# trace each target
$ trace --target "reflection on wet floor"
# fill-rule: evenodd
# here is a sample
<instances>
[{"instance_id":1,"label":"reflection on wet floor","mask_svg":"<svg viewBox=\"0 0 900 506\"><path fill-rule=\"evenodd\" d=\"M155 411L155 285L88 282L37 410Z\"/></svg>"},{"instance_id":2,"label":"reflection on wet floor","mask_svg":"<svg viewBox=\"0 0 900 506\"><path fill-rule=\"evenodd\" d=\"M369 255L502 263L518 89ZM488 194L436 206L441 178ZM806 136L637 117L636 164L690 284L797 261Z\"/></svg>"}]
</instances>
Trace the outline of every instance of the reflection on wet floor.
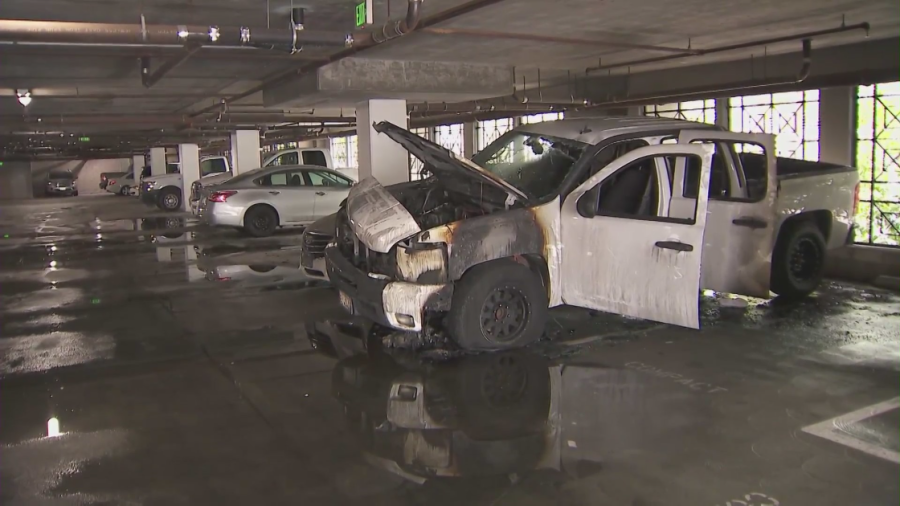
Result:
<instances>
[{"instance_id":1,"label":"reflection on wet floor","mask_svg":"<svg viewBox=\"0 0 900 506\"><path fill-rule=\"evenodd\" d=\"M553 308L544 339L525 350L469 355L438 339L417 347L400 335L344 315L332 290L299 269L300 233L290 232L260 240L202 227L187 215L157 216L118 197L58 210L58 203L6 208L0 215L0 232L11 236L0 244L0 371L3 429L0 433L0 504L155 504L178 505L262 504L430 505L649 505L898 504L897 465L884 455L898 454L896 388L900 366L897 297L874 289L832 282L806 302L740 299L710 292L700 299L703 327L700 332L568 307ZM837 419L842 431L816 429Z\"/></svg>"}]
</instances>

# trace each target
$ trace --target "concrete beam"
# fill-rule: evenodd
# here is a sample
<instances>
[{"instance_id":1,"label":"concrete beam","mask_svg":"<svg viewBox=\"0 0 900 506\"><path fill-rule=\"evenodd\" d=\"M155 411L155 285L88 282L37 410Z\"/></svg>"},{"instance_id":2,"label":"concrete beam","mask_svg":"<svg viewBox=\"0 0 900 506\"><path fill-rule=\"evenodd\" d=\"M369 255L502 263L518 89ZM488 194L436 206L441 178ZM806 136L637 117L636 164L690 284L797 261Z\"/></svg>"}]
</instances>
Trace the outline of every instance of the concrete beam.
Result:
<instances>
[{"instance_id":1,"label":"concrete beam","mask_svg":"<svg viewBox=\"0 0 900 506\"><path fill-rule=\"evenodd\" d=\"M856 44L830 47L817 51L813 45L811 73L802 83L788 83L756 90L751 87L754 83L777 80L790 82L797 74L802 61L799 53L777 55L772 57L695 66L687 66L665 70L587 79L579 83L579 96L596 103L608 103L611 107L622 101L639 101L643 103L663 103L681 101L693 98L711 98L770 92L843 86L895 80L900 70L900 39L890 38ZM680 96L665 96L686 92L691 92Z\"/></svg>"},{"instance_id":2,"label":"concrete beam","mask_svg":"<svg viewBox=\"0 0 900 506\"><path fill-rule=\"evenodd\" d=\"M326 103L330 106L352 107L358 103L373 99L401 99L409 101L454 102L477 100L510 94L513 89L513 67L463 63L380 60L357 58L346 58L325 66L310 74L301 76L294 80L275 85L263 91L263 100L266 107L308 107Z\"/></svg>"}]
</instances>

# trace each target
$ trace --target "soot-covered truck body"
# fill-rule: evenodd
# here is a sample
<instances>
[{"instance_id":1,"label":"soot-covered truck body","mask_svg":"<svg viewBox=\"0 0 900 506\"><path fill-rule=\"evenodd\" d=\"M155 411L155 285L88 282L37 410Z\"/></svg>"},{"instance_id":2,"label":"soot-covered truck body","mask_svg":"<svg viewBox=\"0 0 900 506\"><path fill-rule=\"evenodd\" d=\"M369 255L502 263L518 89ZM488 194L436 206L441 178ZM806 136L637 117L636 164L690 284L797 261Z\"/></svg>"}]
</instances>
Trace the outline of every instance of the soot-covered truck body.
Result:
<instances>
[{"instance_id":1,"label":"soot-covered truck body","mask_svg":"<svg viewBox=\"0 0 900 506\"><path fill-rule=\"evenodd\" d=\"M337 215L334 240L326 250L326 268L346 310L397 330L418 332L440 328L465 349L499 349L526 345L541 336L549 307L566 304L689 327L699 328L698 292L700 288L759 297L807 295L818 286L827 251L849 241L858 181L854 168L776 158L772 135L731 133L709 125L652 118L593 118L524 125L506 134L468 161L389 122L375 126L423 161L431 178L384 187L372 177L355 186Z\"/></svg>"}]
</instances>

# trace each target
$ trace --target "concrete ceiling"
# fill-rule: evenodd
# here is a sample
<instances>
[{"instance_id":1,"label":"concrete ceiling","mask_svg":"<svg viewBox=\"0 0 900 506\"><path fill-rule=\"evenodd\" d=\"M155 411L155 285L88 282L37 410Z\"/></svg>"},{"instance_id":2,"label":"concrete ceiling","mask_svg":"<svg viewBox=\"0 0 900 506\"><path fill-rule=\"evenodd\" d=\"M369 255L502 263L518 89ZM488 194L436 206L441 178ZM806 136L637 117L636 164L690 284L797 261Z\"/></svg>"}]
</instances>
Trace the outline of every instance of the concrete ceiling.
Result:
<instances>
[{"instance_id":1,"label":"concrete ceiling","mask_svg":"<svg viewBox=\"0 0 900 506\"><path fill-rule=\"evenodd\" d=\"M900 25L900 4L894 0L723 0L715 3L704 0L568 0L559 3L542 0L504 0L428 28L500 33L463 34L415 33L359 53L359 58L491 64L515 67L517 87L532 89L530 101L551 95L553 82L559 87L557 95L575 98L570 89L584 89L585 69L669 54L665 52L599 45L603 42L701 49L869 22L868 34L861 30L813 38L814 51L897 36ZM150 55L152 69L180 50L176 48L13 44L0 42L0 143L9 144L8 133L47 130L69 134L118 134L131 131L157 135L187 128L171 119L213 106L225 98L249 89L271 77L325 58L336 50L312 49L294 55L254 49L203 48L148 90L141 85L138 57ZM14 19L139 24L142 15L148 25L287 26L291 0L3 0L0 4L0 19ZM596 75L633 74L727 61L744 60L800 51L800 41L796 41L604 71ZM355 0L294 0L293 7L306 7L306 29L353 32ZM314 109L262 108L262 92L231 104L226 112L285 112L288 120L261 118L253 124L287 125L305 116L353 116L353 111L323 104ZM402 19L406 9L405 0L375 0L374 18L377 26L389 19ZM423 18L467 3L462 0L424 0ZM15 100L14 89L31 89L36 100L25 111ZM90 115L121 115L121 121L76 122ZM570 42L508 38L509 34L576 39Z\"/></svg>"}]
</instances>

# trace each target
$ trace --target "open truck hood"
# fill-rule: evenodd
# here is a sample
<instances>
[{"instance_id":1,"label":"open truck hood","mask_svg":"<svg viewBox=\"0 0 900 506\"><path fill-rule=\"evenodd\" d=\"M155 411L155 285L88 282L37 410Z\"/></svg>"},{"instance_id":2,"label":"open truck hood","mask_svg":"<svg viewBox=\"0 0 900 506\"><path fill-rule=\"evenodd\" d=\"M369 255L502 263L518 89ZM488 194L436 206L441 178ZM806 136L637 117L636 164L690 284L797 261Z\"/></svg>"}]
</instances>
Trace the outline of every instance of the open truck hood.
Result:
<instances>
[{"instance_id":1,"label":"open truck hood","mask_svg":"<svg viewBox=\"0 0 900 506\"><path fill-rule=\"evenodd\" d=\"M443 177L464 176L476 179L479 182L486 183L499 189L506 193L512 201L525 201L528 197L515 187L466 158L457 156L449 150L392 123L384 121L373 124L375 130L386 135L429 166L429 168L439 179Z\"/></svg>"},{"instance_id":2,"label":"open truck hood","mask_svg":"<svg viewBox=\"0 0 900 506\"><path fill-rule=\"evenodd\" d=\"M413 217L401 203L395 198L375 179L370 177L351 188L348 195L346 207L349 221L354 233L369 249L382 253L387 253L396 243L421 231L421 229Z\"/></svg>"}]
</instances>

